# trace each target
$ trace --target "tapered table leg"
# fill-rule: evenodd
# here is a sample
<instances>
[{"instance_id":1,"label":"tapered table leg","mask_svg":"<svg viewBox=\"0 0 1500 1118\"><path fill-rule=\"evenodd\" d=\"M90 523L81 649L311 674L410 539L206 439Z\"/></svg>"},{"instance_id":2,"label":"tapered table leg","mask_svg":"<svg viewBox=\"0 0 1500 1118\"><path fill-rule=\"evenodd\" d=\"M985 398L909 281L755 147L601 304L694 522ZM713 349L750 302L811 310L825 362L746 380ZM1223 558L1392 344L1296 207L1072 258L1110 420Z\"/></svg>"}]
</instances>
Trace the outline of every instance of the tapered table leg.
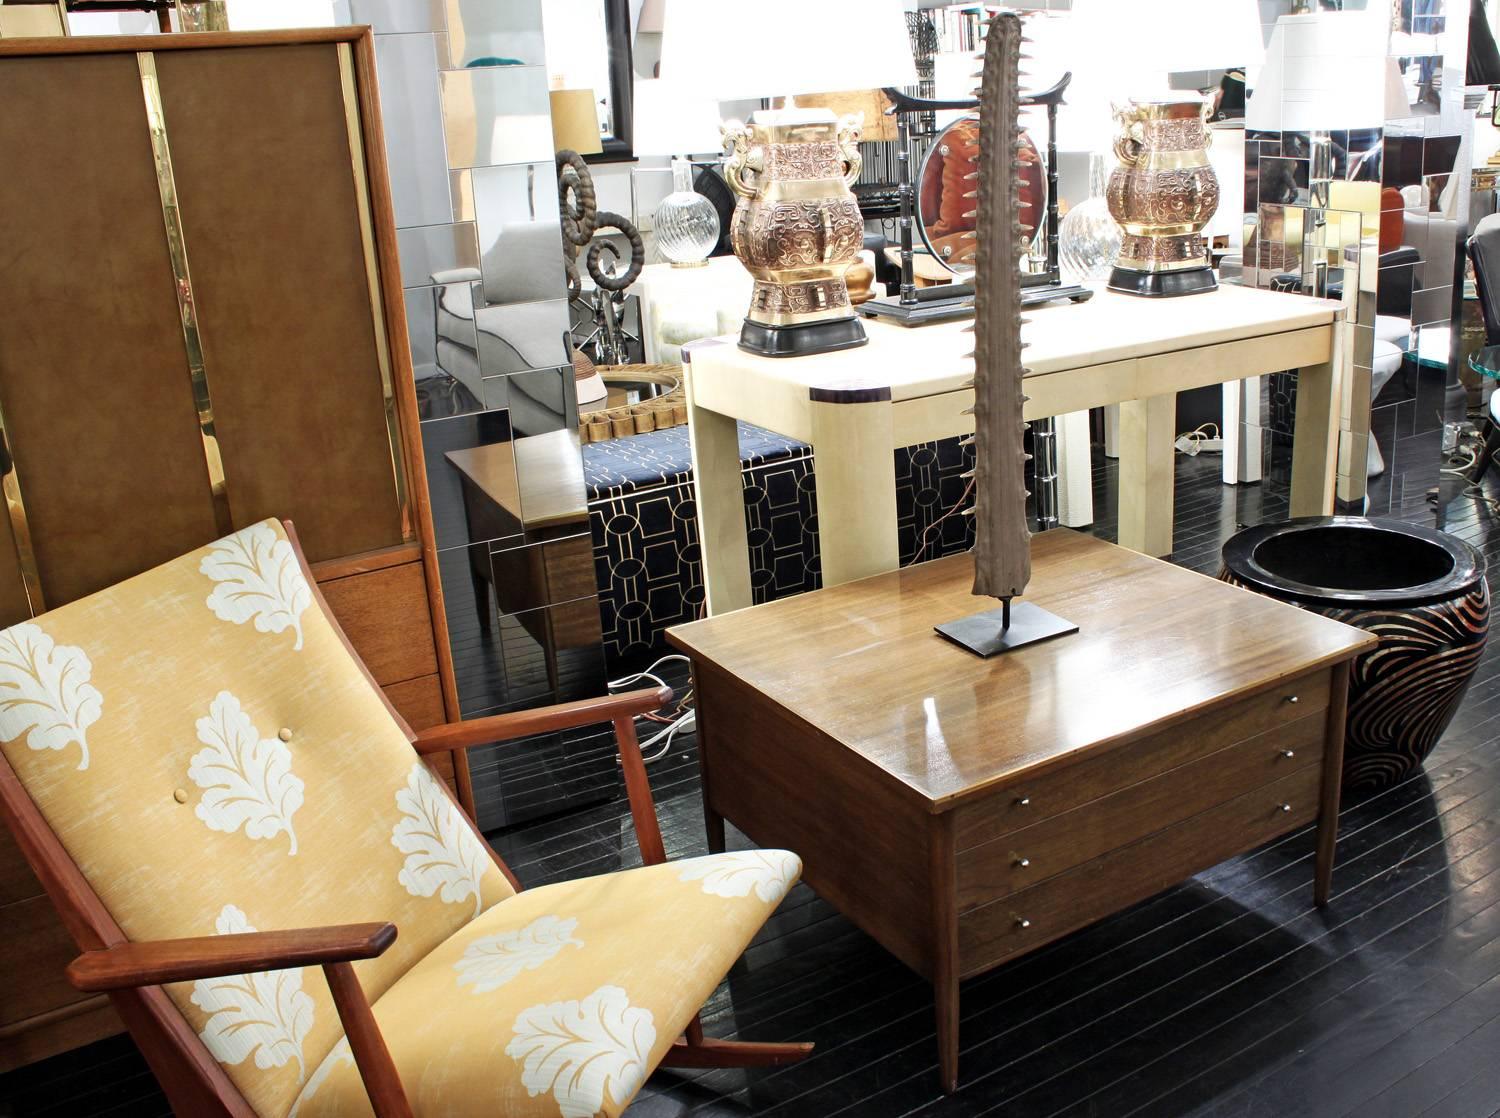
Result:
<instances>
[{"instance_id":1,"label":"tapered table leg","mask_svg":"<svg viewBox=\"0 0 1500 1118\"><path fill-rule=\"evenodd\" d=\"M1320 798L1320 812L1318 817L1314 893L1315 904L1320 907L1326 905L1330 896L1332 872L1334 864L1341 794L1342 772L1350 665L1346 660L1333 669Z\"/></svg>"},{"instance_id":2,"label":"tapered table leg","mask_svg":"<svg viewBox=\"0 0 1500 1118\"><path fill-rule=\"evenodd\" d=\"M950 1094L957 1090L960 1027L958 935L957 930L957 879L951 814L931 816L930 842L933 954L932 976L934 988L940 1079L944 1092Z\"/></svg>"}]
</instances>

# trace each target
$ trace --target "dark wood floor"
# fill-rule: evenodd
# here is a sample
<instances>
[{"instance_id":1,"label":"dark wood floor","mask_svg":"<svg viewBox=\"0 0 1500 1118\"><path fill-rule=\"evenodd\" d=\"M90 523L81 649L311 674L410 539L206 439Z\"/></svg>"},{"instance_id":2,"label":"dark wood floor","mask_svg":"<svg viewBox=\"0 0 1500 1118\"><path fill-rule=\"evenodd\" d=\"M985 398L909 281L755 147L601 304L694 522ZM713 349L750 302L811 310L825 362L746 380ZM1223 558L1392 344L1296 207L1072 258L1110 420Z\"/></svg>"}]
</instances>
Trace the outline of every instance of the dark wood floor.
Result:
<instances>
[{"instance_id":1,"label":"dark wood floor","mask_svg":"<svg viewBox=\"0 0 1500 1118\"><path fill-rule=\"evenodd\" d=\"M1493 645L1459 715L1421 777L1344 808L1333 902L1321 913L1311 906L1312 836L1304 831L1230 862L963 987L962 1090L950 1099L938 1092L930 990L803 885L793 892L712 1000L705 1015L708 1032L749 1038L816 1040L819 1051L802 1065L773 1072L654 1075L630 1114L643 1116L937 1116L1213 1118L1494 1118L1500 1111L1500 654ZM158 1115L167 1109L129 1040L122 1038L0 1079L0 1115ZM628 812L619 800L493 837L524 883L539 884L634 864ZM1286 515L1285 486L1273 476L1262 486L1229 491L1217 482L1218 458L1179 459L1175 559L1191 568L1214 570L1220 545L1240 524ZM687 738L651 770L670 855L704 850L694 743ZM1386 448L1393 468L1378 492L1390 516L1432 523L1439 514L1425 492L1439 481L1435 433ZM1449 529L1500 559L1497 514L1486 504L1459 495L1438 516ZM1098 535L1113 537L1113 464L1098 462Z\"/></svg>"}]
</instances>

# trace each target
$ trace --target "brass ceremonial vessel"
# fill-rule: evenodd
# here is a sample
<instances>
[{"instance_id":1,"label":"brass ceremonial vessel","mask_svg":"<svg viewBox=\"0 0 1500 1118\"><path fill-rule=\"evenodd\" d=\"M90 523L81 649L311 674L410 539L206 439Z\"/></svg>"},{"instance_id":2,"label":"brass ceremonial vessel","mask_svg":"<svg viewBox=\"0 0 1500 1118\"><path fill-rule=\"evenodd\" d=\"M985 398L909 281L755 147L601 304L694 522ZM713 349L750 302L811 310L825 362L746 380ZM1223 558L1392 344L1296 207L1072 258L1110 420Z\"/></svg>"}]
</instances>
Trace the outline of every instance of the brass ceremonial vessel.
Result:
<instances>
[{"instance_id":1,"label":"brass ceremonial vessel","mask_svg":"<svg viewBox=\"0 0 1500 1118\"><path fill-rule=\"evenodd\" d=\"M1203 97L1193 94L1160 100L1133 99L1115 114L1121 130L1113 148L1121 164L1112 172L1107 189L1109 211L1124 232L1120 255L1108 283L1111 290L1146 296L1177 296L1212 290L1217 286L1203 231L1217 209L1221 189L1206 152L1211 138L1206 123L1210 107Z\"/></svg>"},{"instance_id":2,"label":"brass ceremonial vessel","mask_svg":"<svg viewBox=\"0 0 1500 1118\"><path fill-rule=\"evenodd\" d=\"M866 344L865 333L848 295L844 273L863 248L864 222L851 188L862 166L858 146L863 119L855 115L840 119L827 109L793 108L758 112L747 125L731 123L724 128L725 142L733 146L725 176L739 197L730 228L734 252L755 280L751 305L741 333L741 348L769 356L792 356L846 349Z\"/></svg>"}]
</instances>

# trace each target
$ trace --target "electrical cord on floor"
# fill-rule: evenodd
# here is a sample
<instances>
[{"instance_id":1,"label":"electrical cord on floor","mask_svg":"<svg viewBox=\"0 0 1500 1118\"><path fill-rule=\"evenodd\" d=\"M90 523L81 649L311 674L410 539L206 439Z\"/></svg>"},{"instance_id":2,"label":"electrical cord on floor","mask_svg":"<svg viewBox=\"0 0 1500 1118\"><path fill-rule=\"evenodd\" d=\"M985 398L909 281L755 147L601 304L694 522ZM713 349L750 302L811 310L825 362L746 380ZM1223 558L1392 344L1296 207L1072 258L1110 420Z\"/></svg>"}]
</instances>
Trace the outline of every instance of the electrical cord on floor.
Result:
<instances>
[{"instance_id":1,"label":"electrical cord on floor","mask_svg":"<svg viewBox=\"0 0 1500 1118\"><path fill-rule=\"evenodd\" d=\"M665 716L651 712L640 717L645 720L666 727L640 742L644 763L649 764L664 758L670 750L673 739L678 732L690 732L696 728L695 712L690 705L693 698L692 688L688 688L677 701L671 715ZM654 672L661 664L677 661L690 664L688 657L678 654L672 654L659 658L643 671L609 681L607 685L609 689L625 688L644 680L649 680L659 686L669 686ZM648 754L647 750L659 742L663 743L656 752Z\"/></svg>"},{"instance_id":2,"label":"electrical cord on floor","mask_svg":"<svg viewBox=\"0 0 1500 1118\"><path fill-rule=\"evenodd\" d=\"M1173 444L1177 450L1189 456L1195 456L1200 453L1209 453L1222 452L1223 446L1222 434L1218 425L1212 422L1207 422L1194 430L1180 434Z\"/></svg>"},{"instance_id":3,"label":"electrical cord on floor","mask_svg":"<svg viewBox=\"0 0 1500 1118\"><path fill-rule=\"evenodd\" d=\"M1484 442L1478 432L1472 430L1463 434L1460 441L1446 458L1447 464L1439 470L1442 475L1468 478L1484 452ZM1492 515L1500 516L1500 498L1485 492L1482 483L1470 481L1459 490L1455 497L1467 497L1486 507ZM1490 455L1490 466L1500 465L1500 449Z\"/></svg>"}]
</instances>

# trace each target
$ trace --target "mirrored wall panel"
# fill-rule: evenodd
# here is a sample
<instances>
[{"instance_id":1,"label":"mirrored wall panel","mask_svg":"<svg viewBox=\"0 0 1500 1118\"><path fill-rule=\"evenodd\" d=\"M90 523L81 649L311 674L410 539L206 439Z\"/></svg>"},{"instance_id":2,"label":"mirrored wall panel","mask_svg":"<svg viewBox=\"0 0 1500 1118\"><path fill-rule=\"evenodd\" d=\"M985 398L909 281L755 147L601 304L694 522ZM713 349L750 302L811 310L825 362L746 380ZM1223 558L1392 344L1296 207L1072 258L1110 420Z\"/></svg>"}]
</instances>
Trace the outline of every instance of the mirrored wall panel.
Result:
<instances>
[{"instance_id":1,"label":"mirrored wall panel","mask_svg":"<svg viewBox=\"0 0 1500 1118\"><path fill-rule=\"evenodd\" d=\"M554 153L546 69L539 67L494 65L442 71L441 76L443 126L447 144L447 159L449 168L486 167L500 164L550 161ZM443 194L449 193L445 174Z\"/></svg>"}]
</instances>

